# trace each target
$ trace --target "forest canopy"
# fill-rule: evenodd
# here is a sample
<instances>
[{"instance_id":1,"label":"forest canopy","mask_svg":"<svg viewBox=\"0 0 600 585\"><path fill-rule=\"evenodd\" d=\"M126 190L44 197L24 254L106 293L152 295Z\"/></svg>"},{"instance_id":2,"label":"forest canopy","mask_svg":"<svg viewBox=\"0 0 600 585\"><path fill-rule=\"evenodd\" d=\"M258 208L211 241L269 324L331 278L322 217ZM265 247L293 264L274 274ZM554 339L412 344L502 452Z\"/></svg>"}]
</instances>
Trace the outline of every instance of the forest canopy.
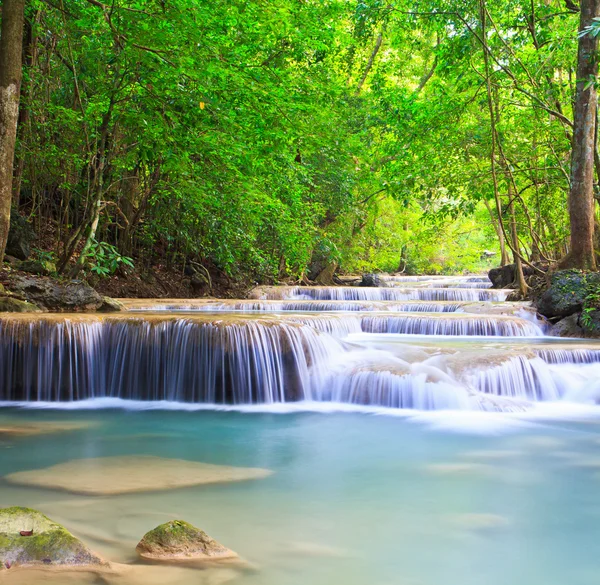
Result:
<instances>
[{"instance_id":1,"label":"forest canopy","mask_svg":"<svg viewBox=\"0 0 600 585\"><path fill-rule=\"evenodd\" d=\"M347 272L380 270L436 273L477 270L521 257L524 262L555 261L569 252L569 197L580 8L569 0L399 0L393 1L297 0L242 1L158 0L32 0L25 3L23 65L12 196L13 217L27 217L45 238L59 272L100 268L96 256L110 257L109 273L122 261L146 268L158 263L184 267L189 261L218 270L234 278L270 282L287 277L299 279L330 263ZM595 77L583 82L595 87Z\"/></svg>"}]
</instances>

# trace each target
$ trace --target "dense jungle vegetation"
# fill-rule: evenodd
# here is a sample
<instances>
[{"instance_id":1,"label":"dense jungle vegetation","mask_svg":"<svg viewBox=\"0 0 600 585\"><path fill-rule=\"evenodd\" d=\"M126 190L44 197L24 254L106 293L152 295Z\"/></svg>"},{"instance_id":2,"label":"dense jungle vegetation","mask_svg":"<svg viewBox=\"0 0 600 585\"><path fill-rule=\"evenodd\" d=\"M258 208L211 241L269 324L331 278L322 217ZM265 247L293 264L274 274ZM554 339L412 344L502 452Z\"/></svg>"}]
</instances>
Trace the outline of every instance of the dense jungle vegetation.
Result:
<instances>
[{"instance_id":1,"label":"dense jungle vegetation","mask_svg":"<svg viewBox=\"0 0 600 585\"><path fill-rule=\"evenodd\" d=\"M516 259L524 264L558 260L574 250L570 240L569 191L593 177L593 157L600 168L595 129L596 38L600 8L594 0L507 0L254 0L3 0L2 45L9 54L10 10L24 9L22 76L11 193L13 222L18 213L31 221L38 234L46 234L44 257L53 254L58 272L73 274L83 271L109 272L130 261L142 270L158 263L181 267L190 262L242 279L267 282L287 277L297 279L333 262L346 272L378 270L440 273L479 269ZM594 226L591 194L584 212L571 207L571 218ZM594 115L577 120L578 87ZM581 165L570 165L573 145ZM589 256L574 265L590 267Z\"/></svg>"}]
</instances>

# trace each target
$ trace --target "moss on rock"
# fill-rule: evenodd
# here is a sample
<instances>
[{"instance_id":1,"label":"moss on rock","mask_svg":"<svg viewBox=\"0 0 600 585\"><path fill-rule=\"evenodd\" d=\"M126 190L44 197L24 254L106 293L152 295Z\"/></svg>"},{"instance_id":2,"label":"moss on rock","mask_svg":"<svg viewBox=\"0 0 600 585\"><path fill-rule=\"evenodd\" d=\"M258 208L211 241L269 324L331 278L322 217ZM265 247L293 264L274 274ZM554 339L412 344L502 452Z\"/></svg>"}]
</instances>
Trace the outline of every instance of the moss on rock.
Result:
<instances>
[{"instance_id":1,"label":"moss on rock","mask_svg":"<svg viewBox=\"0 0 600 585\"><path fill-rule=\"evenodd\" d=\"M600 273L587 273L577 270L565 270L556 272L551 277L550 284L537 300L536 304L539 312L543 315L550 318L558 317L562 318L582 311L587 298L592 294L600 290Z\"/></svg>"},{"instance_id":2,"label":"moss on rock","mask_svg":"<svg viewBox=\"0 0 600 585\"><path fill-rule=\"evenodd\" d=\"M236 558L237 554L223 546L209 536L205 532L182 520L174 520L161 525L146 533L135 549L144 558L155 560L215 560Z\"/></svg>"},{"instance_id":3,"label":"moss on rock","mask_svg":"<svg viewBox=\"0 0 600 585\"><path fill-rule=\"evenodd\" d=\"M22 507L0 508L0 560L5 568L16 566L26 567L47 566L65 566L87 568L91 566L104 566L106 563L64 528L36 510ZM21 532L32 534L23 536Z\"/></svg>"},{"instance_id":4,"label":"moss on rock","mask_svg":"<svg viewBox=\"0 0 600 585\"><path fill-rule=\"evenodd\" d=\"M7 296L3 297L0 297L0 312L18 312L22 313L31 312L36 312L41 311L35 304L20 300Z\"/></svg>"}]
</instances>

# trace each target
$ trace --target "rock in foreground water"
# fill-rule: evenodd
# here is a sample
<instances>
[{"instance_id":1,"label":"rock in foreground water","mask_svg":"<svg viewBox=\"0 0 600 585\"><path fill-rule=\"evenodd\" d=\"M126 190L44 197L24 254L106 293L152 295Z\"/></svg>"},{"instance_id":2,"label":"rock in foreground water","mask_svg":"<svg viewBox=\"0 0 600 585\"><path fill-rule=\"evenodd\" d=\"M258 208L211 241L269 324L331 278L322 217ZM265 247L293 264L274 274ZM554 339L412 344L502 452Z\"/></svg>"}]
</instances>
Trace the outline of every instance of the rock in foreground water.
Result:
<instances>
[{"instance_id":1,"label":"rock in foreground water","mask_svg":"<svg viewBox=\"0 0 600 585\"><path fill-rule=\"evenodd\" d=\"M146 533L135 549L142 558L154 560L216 560L237 558L237 554L214 540L203 531L186 522L178 520L165 523Z\"/></svg>"},{"instance_id":2,"label":"rock in foreground water","mask_svg":"<svg viewBox=\"0 0 600 585\"><path fill-rule=\"evenodd\" d=\"M74 460L46 468L9 474L4 478L10 483L56 489L88 495L112 495L137 492L166 490L205 484L242 481L267 477L273 472L266 469L234 467L150 456L117 456Z\"/></svg>"},{"instance_id":3,"label":"rock in foreground water","mask_svg":"<svg viewBox=\"0 0 600 585\"><path fill-rule=\"evenodd\" d=\"M91 567L103 567L107 564L64 528L36 510L20 507L0 508L0 560L4 569L10 569L14 567L36 567L40 566L55 567L62 567L66 566L87 569Z\"/></svg>"}]
</instances>

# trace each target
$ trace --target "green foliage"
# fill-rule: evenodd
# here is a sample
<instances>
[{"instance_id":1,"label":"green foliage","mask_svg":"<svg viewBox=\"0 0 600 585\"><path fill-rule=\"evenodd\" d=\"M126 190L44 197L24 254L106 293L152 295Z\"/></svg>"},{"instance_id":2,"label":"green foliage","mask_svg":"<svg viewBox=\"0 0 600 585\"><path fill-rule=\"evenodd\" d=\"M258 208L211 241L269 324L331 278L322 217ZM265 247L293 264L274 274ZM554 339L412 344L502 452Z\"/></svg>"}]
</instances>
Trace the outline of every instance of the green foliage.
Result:
<instances>
[{"instance_id":1,"label":"green foliage","mask_svg":"<svg viewBox=\"0 0 600 585\"><path fill-rule=\"evenodd\" d=\"M317 256L339 263L343 271L398 270L440 273L485 269L499 260L481 261L484 250L496 249L498 220L508 234L512 218L516 223L522 254L534 256L534 242L547 259L564 254L568 228L566 200L570 146L569 115L573 93L578 18L555 0L537 4L520 0L484 3L491 68L490 81L505 169L496 162L500 219L496 211L491 159L492 146L481 35L481 3L470 0L371 2L273 0L268 2L176 0L116 0L109 5L75 0L63 0L58 4L30 2L27 16L35 49L25 68L22 123L19 131L18 158L23 161L21 203L59 226L57 251L64 255L72 238L80 237L94 220L90 210L102 205L95 245L89 253L94 272L105 277L122 264L183 263L190 256L238 279L269 281L302 275Z\"/></svg>"},{"instance_id":2,"label":"green foliage","mask_svg":"<svg viewBox=\"0 0 600 585\"><path fill-rule=\"evenodd\" d=\"M132 258L121 255L114 246L105 242L98 242L95 239L86 254L86 258L90 265L91 272L101 277L105 277L114 274L120 266L127 266L133 268L134 264Z\"/></svg>"}]
</instances>

